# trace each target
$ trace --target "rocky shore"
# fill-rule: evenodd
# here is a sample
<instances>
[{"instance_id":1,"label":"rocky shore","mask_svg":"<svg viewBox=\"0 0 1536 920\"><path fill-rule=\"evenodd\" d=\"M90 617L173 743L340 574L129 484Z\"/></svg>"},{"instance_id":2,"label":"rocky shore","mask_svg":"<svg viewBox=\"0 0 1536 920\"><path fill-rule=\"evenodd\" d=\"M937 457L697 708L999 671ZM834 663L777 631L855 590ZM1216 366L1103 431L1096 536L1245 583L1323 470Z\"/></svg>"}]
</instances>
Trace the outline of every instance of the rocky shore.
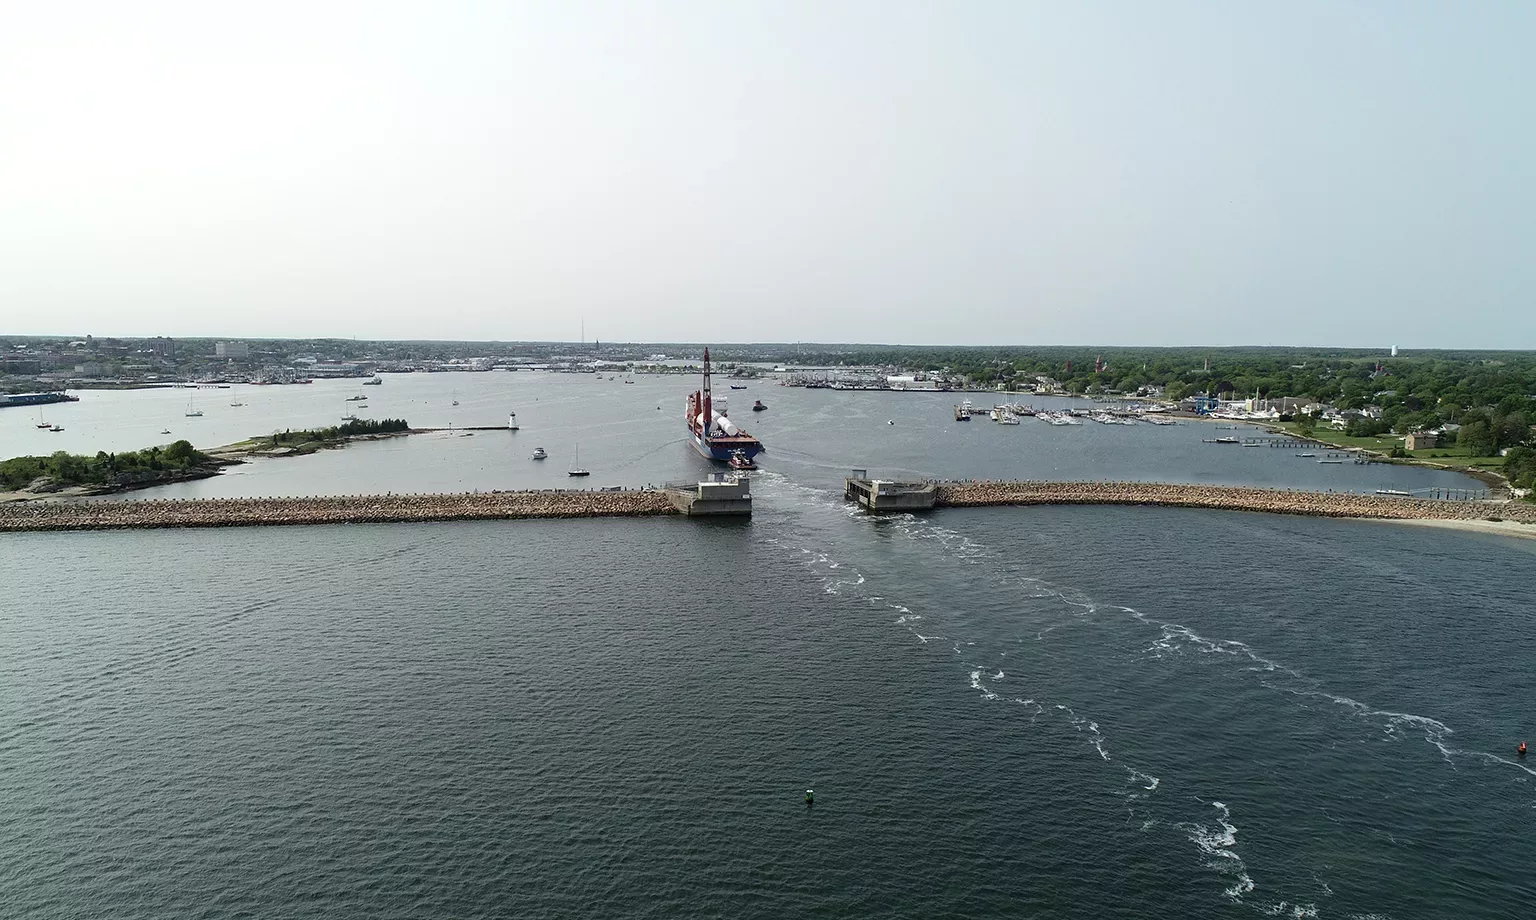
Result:
<instances>
[{"instance_id":1,"label":"rocky shore","mask_svg":"<svg viewBox=\"0 0 1536 920\"><path fill-rule=\"evenodd\" d=\"M28 502L0 505L0 531L39 531L254 526L354 523L384 523L535 518L558 518L672 515L677 512L663 491L548 491L531 491L446 494L338 496L290 498L187 499L181 500Z\"/></svg>"},{"instance_id":2,"label":"rocky shore","mask_svg":"<svg viewBox=\"0 0 1536 920\"><path fill-rule=\"evenodd\" d=\"M1449 501L1394 496L1331 493L1247 487L1123 482L943 482L939 484L935 505L954 507L1051 504L1109 504L1204 508L1315 516L1399 520L1436 520L1459 521L1497 520L1536 524L1536 505L1513 501L1495 502Z\"/></svg>"}]
</instances>

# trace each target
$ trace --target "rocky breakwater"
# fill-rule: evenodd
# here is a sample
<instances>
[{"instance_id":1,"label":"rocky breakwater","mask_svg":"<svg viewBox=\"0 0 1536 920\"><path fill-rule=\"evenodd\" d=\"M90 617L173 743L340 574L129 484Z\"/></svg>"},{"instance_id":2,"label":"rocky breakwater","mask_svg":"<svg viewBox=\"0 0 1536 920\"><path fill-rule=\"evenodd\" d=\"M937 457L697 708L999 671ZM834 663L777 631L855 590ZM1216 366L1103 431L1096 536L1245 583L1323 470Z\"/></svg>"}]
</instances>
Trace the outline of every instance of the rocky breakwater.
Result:
<instances>
[{"instance_id":1,"label":"rocky breakwater","mask_svg":"<svg viewBox=\"0 0 1536 920\"><path fill-rule=\"evenodd\" d=\"M1497 520L1536 524L1536 505L1519 502L1450 501L1383 495L1368 495L1227 486L1126 482L963 482L938 484L937 506L962 507L1009 505L1076 504L1152 505L1351 518L1464 521Z\"/></svg>"},{"instance_id":2,"label":"rocky breakwater","mask_svg":"<svg viewBox=\"0 0 1536 920\"><path fill-rule=\"evenodd\" d=\"M186 500L27 502L0 505L0 532L361 523L383 523L540 518L629 517L673 514L677 511L664 493L650 490L618 491L548 491L531 491L445 494L331 496L296 498L246 498Z\"/></svg>"}]
</instances>

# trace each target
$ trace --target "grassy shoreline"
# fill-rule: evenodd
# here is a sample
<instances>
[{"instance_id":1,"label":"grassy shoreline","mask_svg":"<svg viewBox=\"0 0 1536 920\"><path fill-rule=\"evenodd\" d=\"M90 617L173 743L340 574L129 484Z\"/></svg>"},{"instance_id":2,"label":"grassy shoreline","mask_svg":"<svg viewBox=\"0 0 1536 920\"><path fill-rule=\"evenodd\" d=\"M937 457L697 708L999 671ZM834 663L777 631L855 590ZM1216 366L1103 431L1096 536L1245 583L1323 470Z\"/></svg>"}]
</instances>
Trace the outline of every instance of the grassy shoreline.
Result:
<instances>
[{"instance_id":1,"label":"grassy shoreline","mask_svg":"<svg viewBox=\"0 0 1536 920\"><path fill-rule=\"evenodd\" d=\"M1411 451L1407 457L1390 457L1392 448L1401 447L1402 438L1389 436L1351 437L1338 432L1304 433L1293 423L1256 420L1241 420L1241 422L1280 434L1309 439L1328 447L1365 453L1382 462L1462 473L1494 488L1508 490L1511 484L1502 471L1505 458L1497 456L1487 457L1475 457L1461 449L1451 447Z\"/></svg>"},{"instance_id":2,"label":"grassy shoreline","mask_svg":"<svg viewBox=\"0 0 1536 920\"><path fill-rule=\"evenodd\" d=\"M153 475L99 482L58 482L46 476L37 477L24 488L0 492L0 503L23 502L112 495L219 476L228 467L245 463L252 459L306 456L321 450L339 449L354 441L380 440L417 433L423 430L406 427L385 431L370 430L354 433L339 428L285 433L277 436L261 436L198 452L196 462L183 468L156 470ZM78 455L70 455L82 463L92 462L94 458Z\"/></svg>"}]
</instances>

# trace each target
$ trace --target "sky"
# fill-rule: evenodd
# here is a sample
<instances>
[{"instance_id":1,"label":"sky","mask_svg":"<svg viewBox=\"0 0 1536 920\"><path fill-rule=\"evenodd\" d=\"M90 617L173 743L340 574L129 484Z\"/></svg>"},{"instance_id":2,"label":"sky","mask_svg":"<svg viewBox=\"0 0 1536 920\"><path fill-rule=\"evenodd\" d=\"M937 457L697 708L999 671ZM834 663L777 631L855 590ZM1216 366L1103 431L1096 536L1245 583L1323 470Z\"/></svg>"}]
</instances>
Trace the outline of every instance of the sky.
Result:
<instances>
[{"instance_id":1,"label":"sky","mask_svg":"<svg viewBox=\"0 0 1536 920\"><path fill-rule=\"evenodd\" d=\"M0 333L537 340L886 342L924 344L1238 344L1536 348L1536 117L1531 100L1536 3L1062 1L570 2L51 2L0 1Z\"/></svg>"}]
</instances>

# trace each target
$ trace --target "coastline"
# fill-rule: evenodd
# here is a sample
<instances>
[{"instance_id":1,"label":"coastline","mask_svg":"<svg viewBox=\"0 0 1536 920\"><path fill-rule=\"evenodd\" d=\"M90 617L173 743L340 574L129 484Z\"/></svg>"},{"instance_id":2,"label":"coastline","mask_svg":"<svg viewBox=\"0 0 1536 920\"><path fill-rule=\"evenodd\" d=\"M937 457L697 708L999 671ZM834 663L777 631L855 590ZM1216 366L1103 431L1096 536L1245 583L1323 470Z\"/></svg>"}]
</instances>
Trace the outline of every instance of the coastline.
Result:
<instances>
[{"instance_id":1,"label":"coastline","mask_svg":"<svg viewBox=\"0 0 1536 920\"><path fill-rule=\"evenodd\" d=\"M255 458L279 459L306 456L322 450L340 449L355 441L371 441L430 432L439 429L408 429L403 431L368 433L278 447L263 447L261 437L212 448L202 452L209 458L207 463L189 469L165 471L165 475L151 480L110 483L85 483L68 485L42 491L24 489L0 492L0 504L57 500L120 494L215 477L222 474L225 468L246 463Z\"/></svg>"},{"instance_id":2,"label":"coastline","mask_svg":"<svg viewBox=\"0 0 1536 920\"><path fill-rule=\"evenodd\" d=\"M1419 519L1402 519L1388 522L1474 533L1479 533L1530 539L1536 539L1536 526L1508 520L1495 521L1485 519L1471 520Z\"/></svg>"},{"instance_id":3,"label":"coastline","mask_svg":"<svg viewBox=\"0 0 1536 920\"><path fill-rule=\"evenodd\" d=\"M1460 466L1439 463L1427 459L1412 457L1392 457L1380 451L1367 448L1336 443L1316 434L1304 435L1287 430L1282 423L1265 420L1239 419L1238 423L1251 425L1278 435L1301 438L1317 442L1319 445L1342 451L1358 453L1369 457L1378 462L1419 467L1463 474L1493 488L1507 490L1512 487L1507 478L1500 472L1480 467ZM1204 416L1193 416L1206 421L1226 421Z\"/></svg>"}]
</instances>

